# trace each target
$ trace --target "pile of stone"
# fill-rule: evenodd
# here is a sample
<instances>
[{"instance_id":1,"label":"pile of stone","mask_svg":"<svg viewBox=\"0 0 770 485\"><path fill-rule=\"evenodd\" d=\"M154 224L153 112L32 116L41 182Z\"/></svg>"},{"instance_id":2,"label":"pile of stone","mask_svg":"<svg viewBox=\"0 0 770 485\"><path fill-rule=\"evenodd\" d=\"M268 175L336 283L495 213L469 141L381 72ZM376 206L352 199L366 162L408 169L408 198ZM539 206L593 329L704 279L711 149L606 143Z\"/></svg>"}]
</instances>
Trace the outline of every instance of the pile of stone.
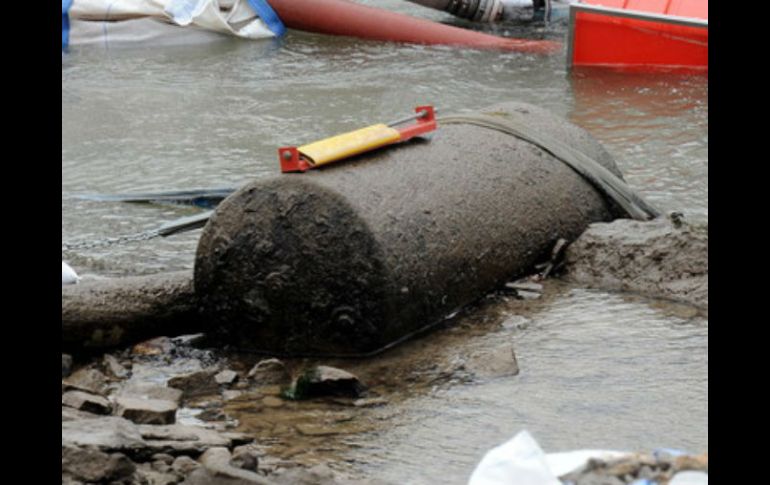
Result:
<instances>
[{"instance_id":1,"label":"pile of stone","mask_svg":"<svg viewBox=\"0 0 770 485\"><path fill-rule=\"evenodd\" d=\"M328 484L342 483L344 479L326 467L289 469L261 463L266 452L249 436L231 430L239 424L221 410L225 401L239 398L248 389L258 385L291 390L291 376L284 363L277 359L261 360L249 372L239 372L222 366L210 353L192 348L183 340L163 337L136 345L131 349L113 355L109 354L73 370L72 356L62 354L62 483L72 485L85 483L146 484L162 485L299 483ZM337 369L323 368L309 373L316 377L329 376L330 389L364 389L353 375ZM320 393L324 382L303 382L304 387ZM190 414L192 408L202 412Z\"/></svg>"},{"instance_id":2,"label":"pile of stone","mask_svg":"<svg viewBox=\"0 0 770 485\"><path fill-rule=\"evenodd\" d=\"M611 460L590 459L583 467L559 478L566 485L624 485L628 484L641 485L674 485L679 482L685 477L688 484L707 483L708 463L708 454L696 455L690 455L674 453L658 452L650 454L634 454Z\"/></svg>"}]
</instances>

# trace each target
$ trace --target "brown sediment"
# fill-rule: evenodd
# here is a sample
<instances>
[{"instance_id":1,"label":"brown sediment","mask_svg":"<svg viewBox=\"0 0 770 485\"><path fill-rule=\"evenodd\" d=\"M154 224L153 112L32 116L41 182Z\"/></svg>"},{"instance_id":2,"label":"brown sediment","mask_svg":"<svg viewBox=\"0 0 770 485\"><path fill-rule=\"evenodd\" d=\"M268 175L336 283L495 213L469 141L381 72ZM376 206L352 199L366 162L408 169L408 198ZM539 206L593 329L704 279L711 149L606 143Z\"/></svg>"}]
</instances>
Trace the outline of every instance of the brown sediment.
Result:
<instances>
[{"instance_id":1,"label":"brown sediment","mask_svg":"<svg viewBox=\"0 0 770 485\"><path fill-rule=\"evenodd\" d=\"M679 221L672 222L665 218L659 218L648 223L621 219L608 223L593 224L566 250L566 280L587 286L611 290L639 293L648 296L681 301L708 310L708 227L695 225Z\"/></svg>"}]
</instances>

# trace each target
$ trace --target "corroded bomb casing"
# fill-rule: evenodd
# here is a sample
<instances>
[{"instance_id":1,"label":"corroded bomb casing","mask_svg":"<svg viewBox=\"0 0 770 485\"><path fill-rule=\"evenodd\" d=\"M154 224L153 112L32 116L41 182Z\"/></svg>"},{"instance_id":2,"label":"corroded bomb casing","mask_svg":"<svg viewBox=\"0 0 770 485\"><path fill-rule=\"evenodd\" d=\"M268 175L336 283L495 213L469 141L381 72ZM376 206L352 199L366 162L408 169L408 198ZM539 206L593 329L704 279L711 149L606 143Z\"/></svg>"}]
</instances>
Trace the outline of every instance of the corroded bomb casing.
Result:
<instances>
[{"instance_id":1,"label":"corroded bomb casing","mask_svg":"<svg viewBox=\"0 0 770 485\"><path fill-rule=\"evenodd\" d=\"M574 240L591 222L612 220L611 207L588 182L562 162L528 142L497 131L468 124L440 124L432 138L393 146L301 174L289 174L253 181L222 202L204 230L197 249L194 282L208 331L238 347L289 353L361 354L379 349L445 317L512 278L524 274L545 256L559 238ZM522 103L504 103L479 112L518 119L586 153L619 175L612 157L587 132L542 109Z\"/></svg>"}]
</instances>

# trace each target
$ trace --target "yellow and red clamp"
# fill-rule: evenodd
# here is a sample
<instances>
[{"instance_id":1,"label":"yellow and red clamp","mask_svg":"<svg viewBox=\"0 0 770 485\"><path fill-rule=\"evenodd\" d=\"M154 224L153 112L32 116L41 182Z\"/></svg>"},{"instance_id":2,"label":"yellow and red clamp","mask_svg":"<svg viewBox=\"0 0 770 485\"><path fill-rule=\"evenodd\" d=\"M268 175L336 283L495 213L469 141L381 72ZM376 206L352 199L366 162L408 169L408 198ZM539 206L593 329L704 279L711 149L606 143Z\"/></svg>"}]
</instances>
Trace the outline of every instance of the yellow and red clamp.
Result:
<instances>
[{"instance_id":1,"label":"yellow and red clamp","mask_svg":"<svg viewBox=\"0 0 770 485\"><path fill-rule=\"evenodd\" d=\"M434 131L437 127L434 108L430 106L419 106L414 109L416 114L387 124L377 124L353 131L335 136L298 147L282 147L278 149L279 161L282 172L301 172L395 143L399 143L428 132ZM416 122L402 128L396 128L396 126L413 120Z\"/></svg>"}]
</instances>

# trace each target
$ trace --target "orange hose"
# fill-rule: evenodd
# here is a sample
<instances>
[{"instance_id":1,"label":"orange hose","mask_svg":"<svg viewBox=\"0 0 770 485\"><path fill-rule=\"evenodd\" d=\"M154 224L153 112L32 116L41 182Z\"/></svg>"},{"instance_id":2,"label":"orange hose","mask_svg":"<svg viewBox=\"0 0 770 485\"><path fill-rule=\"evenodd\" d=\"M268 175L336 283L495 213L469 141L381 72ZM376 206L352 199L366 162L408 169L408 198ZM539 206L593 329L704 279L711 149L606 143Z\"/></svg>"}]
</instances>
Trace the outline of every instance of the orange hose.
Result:
<instances>
[{"instance_id":1,"label":"orange hose","mask_svg":"<svg viewBox=\"0 0 770 485\"><path fill-rule=\"evenodd\" d=\"M485 49L494 49L542 54L552 53L560 49L561 43L544 40L530 40L499 37L450 26L344 0L269 0L269 2L287 28L333 35L349 36L366 39L434 45L449 45Z\"/></svg>"}]
</instances>

